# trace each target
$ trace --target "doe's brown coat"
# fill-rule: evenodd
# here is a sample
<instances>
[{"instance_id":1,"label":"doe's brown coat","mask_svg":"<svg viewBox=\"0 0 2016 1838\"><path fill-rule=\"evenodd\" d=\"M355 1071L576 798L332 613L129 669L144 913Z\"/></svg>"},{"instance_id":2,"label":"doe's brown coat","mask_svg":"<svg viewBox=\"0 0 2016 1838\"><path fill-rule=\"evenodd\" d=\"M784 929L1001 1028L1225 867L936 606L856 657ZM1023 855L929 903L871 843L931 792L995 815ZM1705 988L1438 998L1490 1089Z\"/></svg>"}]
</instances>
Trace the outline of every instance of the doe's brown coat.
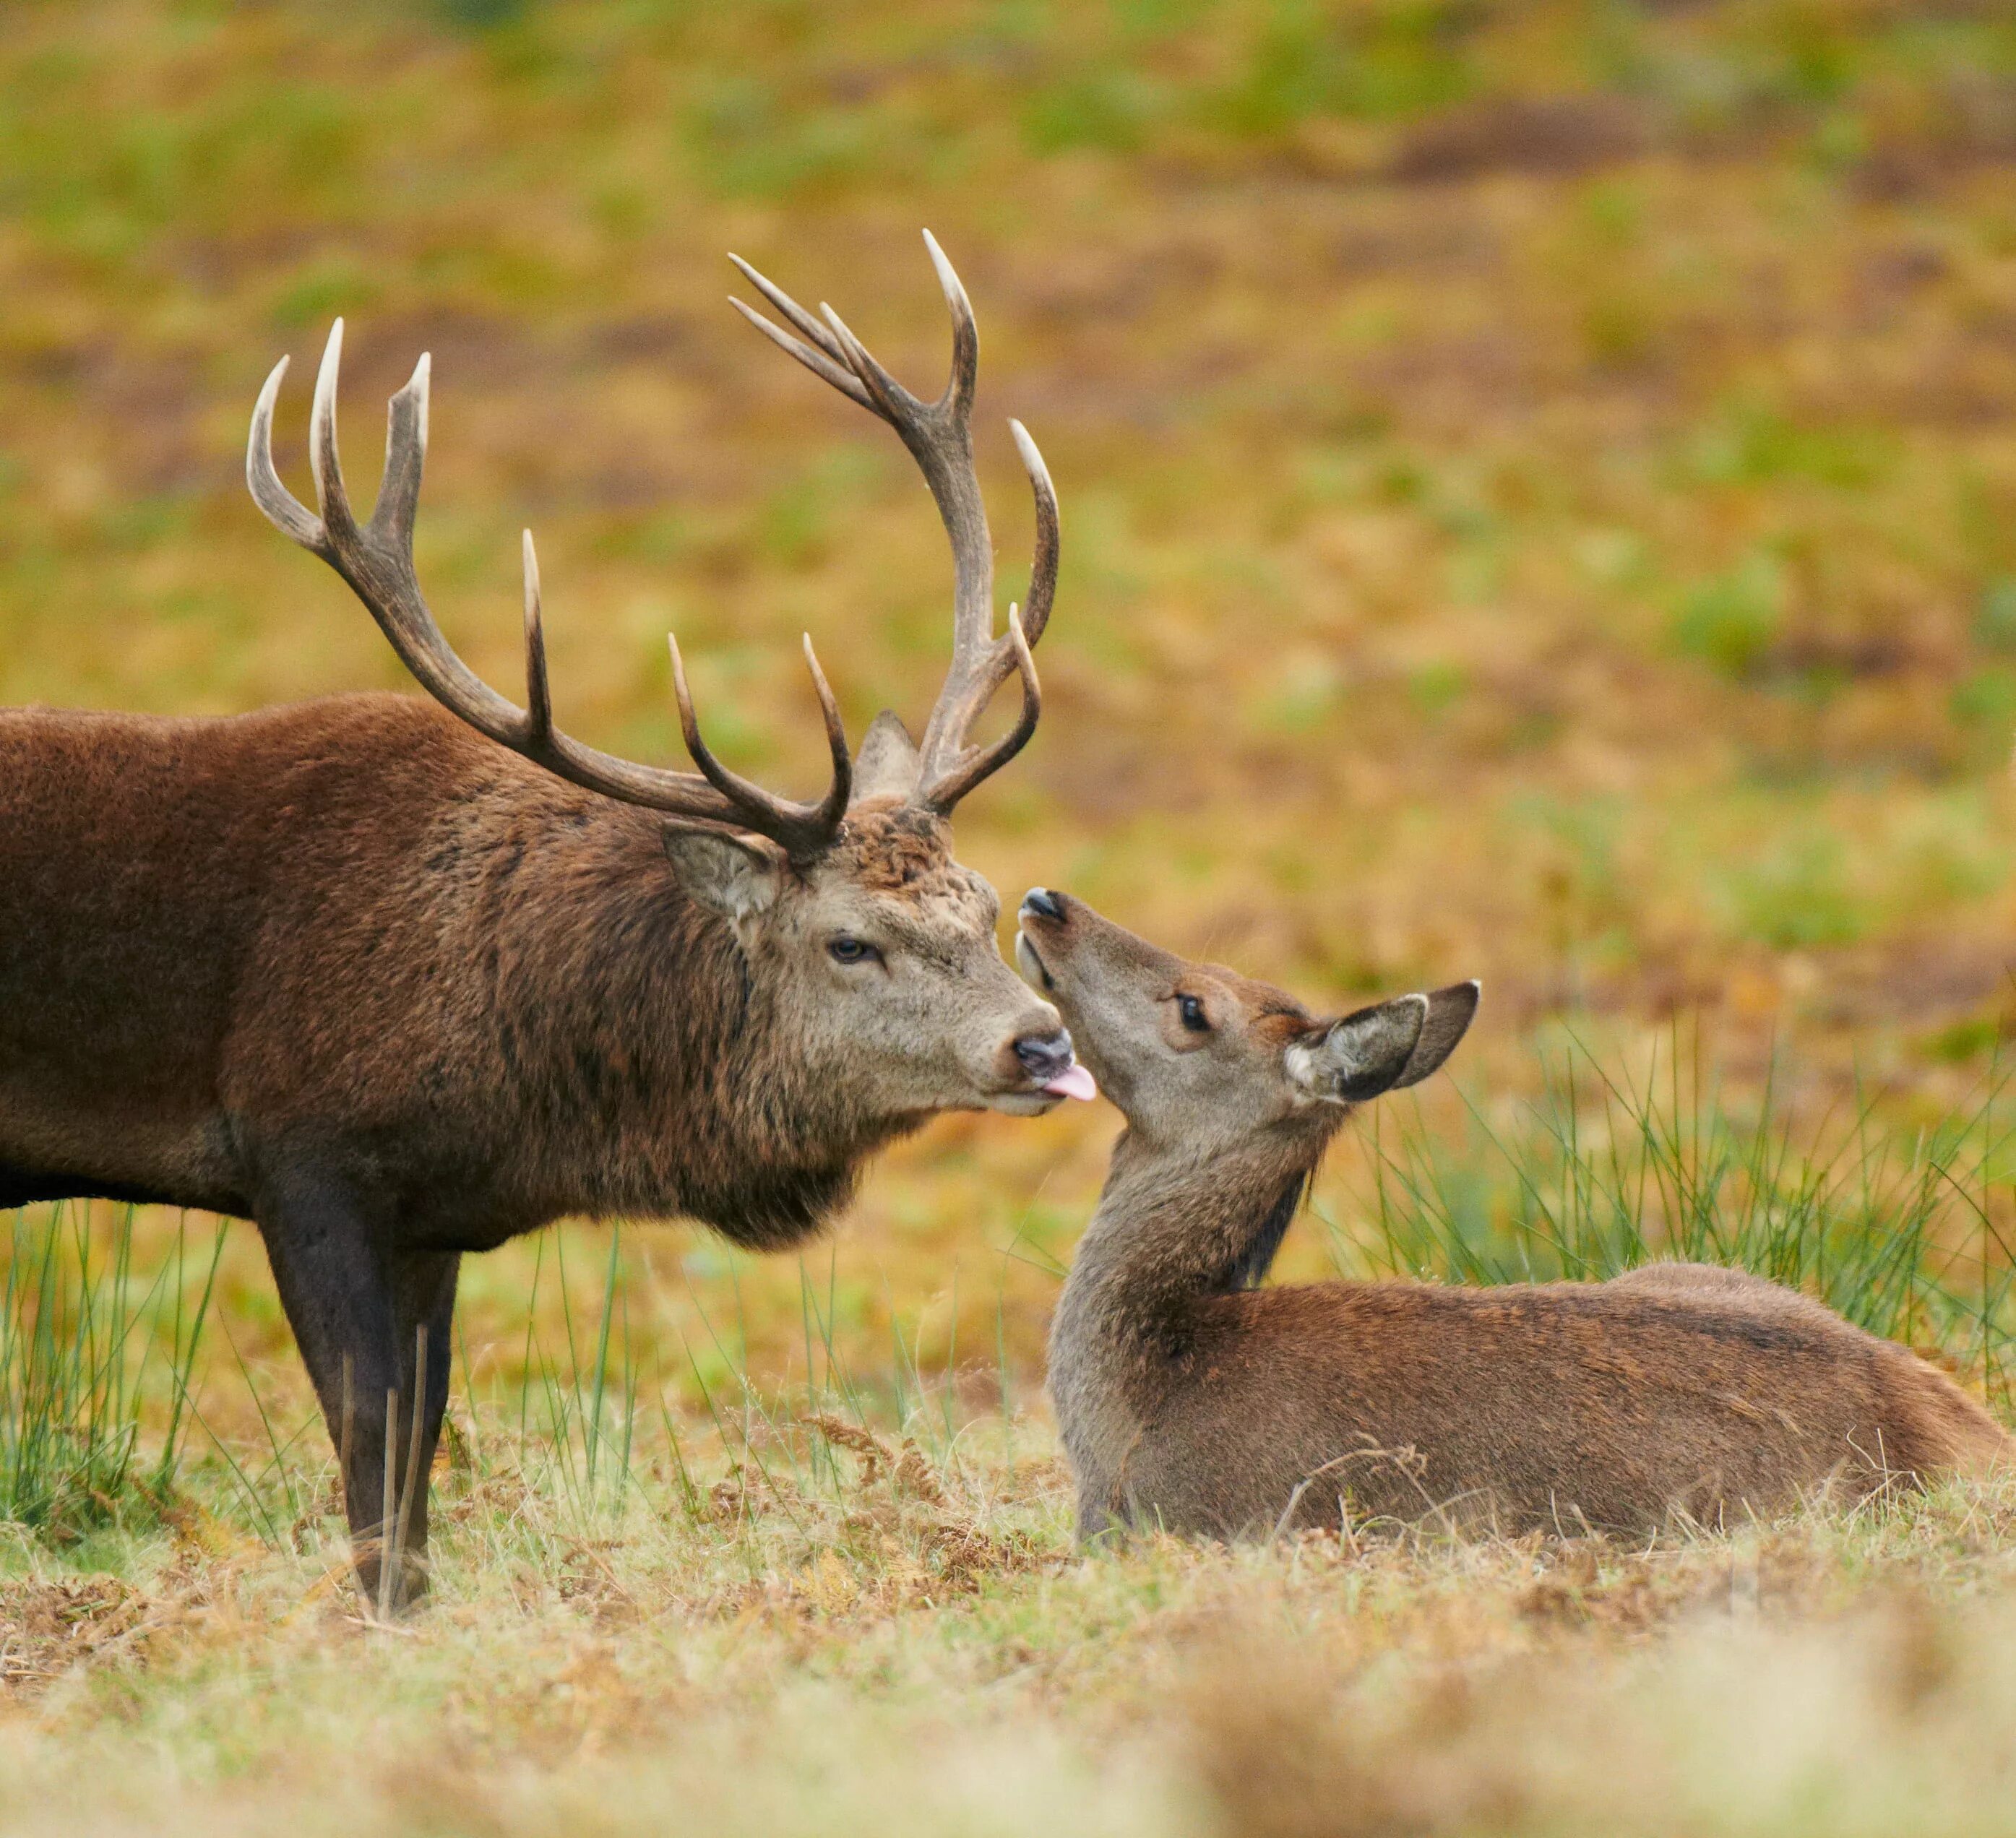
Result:
<instances>
[{"instance_id":1,"label":"doe's brown coat","mask_svg":"<svg viewBox=\"0 0 2016 1838\"><path fill-rule=\"evenodd\" d=\"M1023 966L1062 1012L1085 1060L1128 1117L1094 1219L1081 1243L1052 1328L1050 1387L1078 1486L1082 1531L1125 1523L1226 1537L1377 1519L1519 1530L1642 1532L1678 1516L1712 1525L1831 1490L1846 1498L2007 1461L2011 1441L1982 1407L1937 1369L1802 1296L1744 1273L1690 1264L1654 1264L1608 1282L1463 1288L1398 1281L1258 1287L1323 1152L1354 1104L1431 1072L1460 1039L1477 1000L1473 984L1320 1022L1279 990L1157 951L1068 897L1039 889L1021 911Z\"/></svg>"}]
</instances>

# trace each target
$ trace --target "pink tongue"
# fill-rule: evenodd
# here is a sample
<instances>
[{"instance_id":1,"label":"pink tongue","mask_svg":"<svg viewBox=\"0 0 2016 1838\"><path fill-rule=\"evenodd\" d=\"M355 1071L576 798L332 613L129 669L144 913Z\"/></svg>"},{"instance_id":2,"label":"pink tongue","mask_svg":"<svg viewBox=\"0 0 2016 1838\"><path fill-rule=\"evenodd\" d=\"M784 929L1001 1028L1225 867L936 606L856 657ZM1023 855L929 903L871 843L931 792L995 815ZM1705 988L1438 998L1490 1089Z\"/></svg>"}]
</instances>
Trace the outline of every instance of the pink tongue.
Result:
<instances>
[{"instance_id":1,"label":"pink tongue","mask_svg":"<svg viewBox=\"0 0 2016 1838\"><path fill-rule=\"evenodd\" d=\"M1082 1064L1075 1063L1042 1088L1046 1093L1063 1095L1083 1100L1091 1100L1097 1096L1097 1088L1091 1074Z\"/></svg>"}]
</instances>

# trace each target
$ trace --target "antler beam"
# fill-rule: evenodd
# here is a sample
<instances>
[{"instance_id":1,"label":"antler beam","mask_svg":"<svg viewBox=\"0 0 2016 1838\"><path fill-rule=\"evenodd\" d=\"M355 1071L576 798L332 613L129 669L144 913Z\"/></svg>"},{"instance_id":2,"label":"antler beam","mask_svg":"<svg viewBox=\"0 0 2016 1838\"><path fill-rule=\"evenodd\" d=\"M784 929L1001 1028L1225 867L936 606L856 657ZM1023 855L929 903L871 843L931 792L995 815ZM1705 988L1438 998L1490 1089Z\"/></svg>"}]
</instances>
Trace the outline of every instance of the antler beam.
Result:
<instances>
[{"instance_id":1,"label":"antler beam","mask_svg":"<svg viewBox=\"0 0 2016 1838\"><path fill-rule=\"evenodd\" d=\"M554 725L545 659L538 564L530 531L523 538L527 707L521 710L486 685L454 652L427 606L413 563L412 537L427 438L430 358L423 354L409 383L391 400L384 480L369 523L359 526L349 505L337 450L336 401L344 327L339 318L333 327L318 376L311 421L310 455L318 508L311 513L281 482L272 452L272 412L289 360L283 357L267 379L252 417L247 463L248 487L262 512L284 534L330 565L355 592L416 679L445 709L476 730L571 783L645 808L751 831L774 840L794 860L812 859L829 846L843 820L851 785L851 764L842 719L808 636L804 648L824 721L832 762L829 790L817 802L798 803L768 792L722 767L701 741L675 640L672 655L682 728L700 775L644 766L585 746Z\"/></svg>"},{"instance_id":2,"label":"antler beam","mask_svg":"<svg viewBox=\"0 0 2016 1838\"><path fill-rule=\"evenodd\" d=\"M787 331L737 298L731 302L753 326L828 384L892 426L922 470L947 531L955 563L953 656L922 739L918 802L942 815L1021 750L1035 730L1042 703L1031 652L1047 624L1053 599L1059 552L1059 526L1055 491L1039 452L1019 421L1009 424L1035 495L1037 529L1026 618L1011 611L1007 632L997 637L993 630L992 543L974 459L970 423L979 358L977 329L966 291L937 242L927 230L923 237L952 319L951 373L939 397L928 403L913 395L875 359L829 305L816 318L738 256L729 259L797 335ZM985 749L970 743L970 731L999 688L1017 674L1024 689L1021 717L1009 734Z\"/></svg>"}]
</instances>

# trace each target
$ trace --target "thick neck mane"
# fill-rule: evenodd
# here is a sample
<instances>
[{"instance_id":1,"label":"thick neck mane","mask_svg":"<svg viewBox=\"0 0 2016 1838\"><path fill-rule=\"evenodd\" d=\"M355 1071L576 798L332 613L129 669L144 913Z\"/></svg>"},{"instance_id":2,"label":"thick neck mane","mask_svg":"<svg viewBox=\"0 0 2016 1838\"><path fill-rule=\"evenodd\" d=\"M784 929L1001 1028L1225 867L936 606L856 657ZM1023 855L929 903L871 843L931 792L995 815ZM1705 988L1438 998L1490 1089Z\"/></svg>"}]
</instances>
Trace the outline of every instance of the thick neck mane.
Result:
<instances>
[{"instance_id":1,"label":"thick neck mane","mask_svg":"<svg viewBox=\"0 0 2016 1838\"><path fill-rule=\"evenodd\" d=\"M725 921L687 899L665 872L656 822L597 800L560 845L507 851L477 881L464 911L474 936L488 934L496 1058L491 1067L516 1121L507 1149L531 1210L543 1214L695 1216L752 1249L779 1249L804 1239L851 1197L857 1167L873 1150L915 1125L913 1119L866 1117L848 1103L844 1082L821 1076Z\"/></svg>"}]
</instances>

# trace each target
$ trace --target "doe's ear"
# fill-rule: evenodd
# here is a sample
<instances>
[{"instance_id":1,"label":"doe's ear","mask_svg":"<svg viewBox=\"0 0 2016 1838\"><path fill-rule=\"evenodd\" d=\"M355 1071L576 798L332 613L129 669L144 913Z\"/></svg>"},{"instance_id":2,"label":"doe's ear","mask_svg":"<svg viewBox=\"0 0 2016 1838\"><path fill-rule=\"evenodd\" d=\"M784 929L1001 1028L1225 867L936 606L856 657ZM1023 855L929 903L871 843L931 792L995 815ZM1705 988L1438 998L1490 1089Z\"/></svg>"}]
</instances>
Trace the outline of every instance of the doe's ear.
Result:
<instances>
[{"instance_id":1,"label":"doe's ear","mask_svg":"<svg viewBox=\"0 0 2016 1838\"><path fill-rule=\"evenodd\" d=\"M1481 983L1472 980L1431 992L1426 998L1429 1009L1418 1041L1402 1075L1394 1081L1393 1088L1402 1088L1420 1081L1440 1067L1464 1037L1481 1001Z\"/></svg>"},{"instance_id":2,"label":"doe's ear","mask_svg":"<svg viewBox=\"0 0 2016 1838\"><path fill-rule=\"evenodd\" d=\"M664 825L664 848L682 888L695 901L733 921L743 921L765 912L776 899L786 863L783 851L766 839L711 825L671 822Z\"/></svg>"},{"instance_id":3,"label":"doe's ear","mask_svg":"<svg viewBox=\"0 0 2016 1838\"><path fill-rule=\"evenodd\" d=\"M1310 1097L1352 1102L1367 1100L1393 1087L1405 1070L1421 1035L1429 1011L1426 997L1410 995L1363 1009L1331 1023L1321 1034L1291 1046L1286 1058L1291 1077Z\"/></svg>"},{"instance_id":4,"label":"doe's ear","mask_svg":"<svg viewBox=\"0 0 2016 1838\"><path fill-rule=\"evenodd\" d=\"M1361 1010L1330 1024L1321 1034L1298 1042L1287 1051L1287 1067L1291 1077L1309 1097L1356 1103L1417 1083L1442 1066L1465 1034L1478 1007L1481 987L1474 980L1424 995L1409 995Z\"/></svg>"},{"instance_id":5,"label":"doe's ear","mask_svg":"<svg viewBox=\"0 0 2016 1838\"><path fill-rule=\"evenodd\" d=\"M899 717L892 710L884 709L876 717L865 736L855 764L851 802L887 797L909 799L917 789L922 768L920 751Z\"/></svg>"}]
</instances>

